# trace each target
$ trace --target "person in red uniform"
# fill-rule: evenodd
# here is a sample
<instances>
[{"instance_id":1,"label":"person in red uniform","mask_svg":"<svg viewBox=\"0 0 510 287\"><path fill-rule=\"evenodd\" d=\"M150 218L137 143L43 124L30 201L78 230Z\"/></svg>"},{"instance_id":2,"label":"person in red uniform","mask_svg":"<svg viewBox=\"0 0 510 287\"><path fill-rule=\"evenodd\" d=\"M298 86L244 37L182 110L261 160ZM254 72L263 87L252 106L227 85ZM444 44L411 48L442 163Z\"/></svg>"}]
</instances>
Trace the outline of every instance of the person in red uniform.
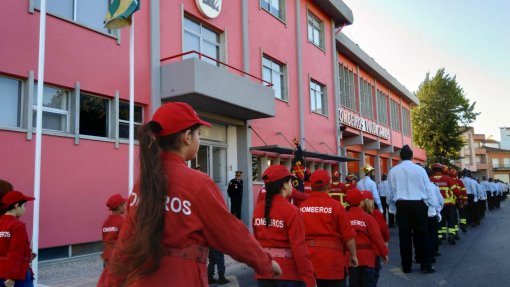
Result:
<instances>
[{"instance_id":1,"label":"person in red uniform","mask_svg":"<svg viewBox=\"0 0 510 287\"><path fill-rule=\"evenodd\" d=\"M117 240L124 221L124 215L126 208L125 202L126 204L127 199L123 198L120 194L115 194L110 197L107 201L106 206L110 209L111 213L104 222L102 226L102 235L104 246L104 250L102 254L102 258L104 262L104 266L106 266L109 260L115 244Z\"/></svg>"},{"instance_id":2,"label":"person in red uniform","mask_svg":"<svg viewBox=\"0 0 510 287\"><path fill-rule=\"evenodd\" d=\"M351 227L357 232L355 237L358 261L358 267L349 267L349 287L360 287L376 286L375 268L376 256L381 256L384 262L388 262L388 249L382 237L378 224L375 219L362 208L365 204L363 194L358 189L354 188L348 191L346 198L350 205L350 209L347 213L350 221Z\"/></svg>"},{"instance_id":3,"label":"person in red uniform","mask_svg":"<svg viewBox=\"0 0 510 287\"><path fill-rule=\"evenodd\" d=\"M448 233L448 241L451 245L456 244L455 237L456 232L455 227L457 220L456 205L456 198L461 198L461 192L456 186L452 179L448 176L442 173L443 169L443 165L439 163L434 163L432 166L433 173L430 177L430 181L438 186L442 195L444 199L444 206L441 212L442 219L440 224L441 228L438 232L438 236L440 240L445 240Z\"/></svg>"},{"instance_id":4,"label":"person in red uniform","mask_svg":"<svg viewBox=\"0 0 510 287\"><path fill-rule=\"evenodd\" d=\"M0 286L12 287L14 286L33 287L33 274L30 265L31 260L36 257L31 251L30 244L25 224L18 219L25 213L25 208L26 202L34 200L36 198L27 196L18 191L9 191L3 196L0 208L5 212L0 217Z\"/></svg>"},{"instance_id":5,"label":"person in red uniform","mask_svg":"<svg viewBox=\"0 0 510 287\"><path fill-rule=\"evenodd\" d=\"M350 251L349 265L356 267L358 263L356 255L355 233L351 227L345 210L335 199L331 198L328 194L330 183L330 177L328 172L322 169L318 169L312 173L310 181L312 189L311 197L303 202L299 209L303 215L308 249L316 273L317 283L317 287L342 286L346 286L344 269L346 268L344 260L338 260L344 256L344 245Z\"/></svg>"},{"instance_id":6,"label":"person in red uniform","mask_svg":"<svg viewBox=\"0 0 510 287\"><path fill-rule=\"evenodd\" d=\"M375 204L374 199L372 192L367 190L362 192L365 201L362 206L365 211L373 216L377 223L382 236L385 243L388 244L390 237L389 229L384 217L383 213L380 212L380 210L375 208ZM377 284L380 274L380 269L382 268L380 260L380 255L376 253L377 254L375 264L375 280ZM374 252L378 252L375 249Z\"/></svg>"},{"instance_id":7,"label":"person in red uniform","mask_svg":"<svg viewBox=\"0 0 510 287\"><path fill-rule=\"evenodd\" d=\"M345 185L347 190L356 188L357 184L357 179L356 175L352 174L348 174L345 179Z\"/></svg>"},{"instance_id":8,"label":"person in red uniform","mask_svg":"<svg viewBox=\"0 0 510 287\"><path fill-rule=\"evenodd\" d=\"M340 202L344 208L348 205L347 204L345 200L345 196L347 191L346 185L344 184L340 181L341 177L341 173L338 171L334 171L331 178L332 180L329 191L329 195L334 199Z\"/></svg>"},{"instance_id":9,"label":"person in red uniform","mask_svg":"<svg viewBox=\"0 0 510 287\"><path fill-rule=\"evenodd\" d=\"M271 274L265 274L257 271L256 276L259 287L269 287L286 286L290 287L307 286L316 286L316 282L314 276L314 271L307 248L305 241L305 233L303 219L302 215L295 206L290 203L286 198L291 194L293 188L292 179L295 178L285 166L281 165L273 165L266 169L263 174L262 178L265 184L266 194L264 202L259 202L254 210L252 223L254 236L259 241L261 246L276 260L281 267L283 272L282 276L277 280L271 278Z\"/></svg>"},{"instance_id":10,"label":"person in red uniform","mask_svg":"<svg viewBox=\"0 0 510 287\"><path fill-rule=\"evenodd\" d=\"M282 273L278 265L250 234L246 226L228 211L220 189L207 174L189 167L186 162L195 158L200 145L200 136L199 129L201 125L212 126L207 122L201 120L191 106L185 103L175 102L164 104L155 112L151 121L141 126L139 133L140 176L129 199L128 213L108 265L102 274L97 286L208 286L206 264L209 246L229 255L235 260L246 263L257 272L269 276L278 276Z\"/></svg>"},{"instance_id":11,"label":"person in red uniform","mask_svg":"<svg viewBox=\"0 0 510 287\"><path fill-rule=\"evenodd\" d=\"M458 173L456 169L454 168L450 168L448 172L449 176L451 177L454 182L456 186L460 191L461 195L460 198L457 198L456 203L457 208L459 215L459 219L460 223L459 225L462 232L467 232L466 226L467 226L466 210L467 198L467 194L465 186L462 180L458 177Z\"/></svg>"}]
</instances>

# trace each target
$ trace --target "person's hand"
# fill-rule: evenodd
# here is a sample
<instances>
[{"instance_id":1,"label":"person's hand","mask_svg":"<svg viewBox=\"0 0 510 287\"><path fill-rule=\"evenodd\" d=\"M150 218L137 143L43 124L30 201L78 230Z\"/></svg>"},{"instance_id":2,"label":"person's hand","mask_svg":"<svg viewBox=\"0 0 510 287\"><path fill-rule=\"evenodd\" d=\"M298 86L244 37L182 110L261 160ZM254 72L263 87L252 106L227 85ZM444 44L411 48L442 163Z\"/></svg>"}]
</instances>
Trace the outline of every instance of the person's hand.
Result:
<instances>
[{"instance_id":1,"label":"person's hand","mask_svg":"<svg viewBox=\"0 0 510 287\"><path fill-rule=\"evenodd\" d=\"M273 278L275 279L279 278L282 274L283 273L281 268L278 263L274 260L272 260L272 266Z\"/></svg>"},{"instance_id":2,"label":"person's hand","mask_svg":"<svg viewBox=\"0 0 510 287\"><path fill-rule=\"evenodd\" d=\"M382 257L384 263L388 263L389 259L388 255Z\"/></svg>"},{"instance_id":3,"label":"person's hand","mask_svg":"<svg viewBox=\"0 0 510 287\"><path fill-rule=\"evenodd\" d=\"M37 254L32 252L31 255L31 261L35 259L37 256Z\"/></svg>"},{"instance_id":4,"label":"person's hand","mask_svg":"<svg viewBox=\"0 0 510 287\"><path fill-rule=\"evenodd\" d=\"M15 281L11 279L6 279L4 283L5 287L13 287L15 283Z\"/></svg>"},{"instance_id":5,"label":"person's hand","mask_svg":"<svg viewBox=\"0 0 510 287\"><path fill-rule=\"evenodd\" d=\"M355 256L350 256L349 265L351 267L358 267L358 258Z\"/></svg>"}]
</instances>

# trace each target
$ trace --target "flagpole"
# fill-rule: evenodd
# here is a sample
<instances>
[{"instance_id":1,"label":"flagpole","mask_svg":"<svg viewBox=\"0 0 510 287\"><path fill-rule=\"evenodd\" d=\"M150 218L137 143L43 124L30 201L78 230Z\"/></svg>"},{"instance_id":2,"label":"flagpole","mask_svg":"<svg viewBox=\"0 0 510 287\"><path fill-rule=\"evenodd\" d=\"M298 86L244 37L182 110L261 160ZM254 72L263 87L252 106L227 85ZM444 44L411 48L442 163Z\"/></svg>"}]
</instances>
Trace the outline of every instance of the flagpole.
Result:
<instances>
[{"instance_id":1,"label":"flagpole","mask_svg":"<svg viewBox=\"0 0 510 287\"><path fill-rule=\"evenodd\" d=\"M39 248L39 230L40 196L41 168L41 157L42 135L42 107L44 83L45 45L46 19L46 0L41 0L40 9L39 49L38 73L37 82L38 80L37 90L36 128L35 151L34 182L34 197L36 198L34 202L33 224L32 239L32 250L37 253ZM32 269L35 275L34 278L34 286L37 286L38 276L38 256L32 262Z\"/></svg>"},{"instance_id":2,"label":"flagpole","mask_svg":"<svg viewBox=\"0 0 510 287\"><path fill-rule=\"evenodd\" d=\"M130 29L130 73L129 77L130 85L129 115L129 171L128 194L130 195L133 189L134 150L134 15L132 15L131 18L132 23Z\"/></svg>"}]
</instances>

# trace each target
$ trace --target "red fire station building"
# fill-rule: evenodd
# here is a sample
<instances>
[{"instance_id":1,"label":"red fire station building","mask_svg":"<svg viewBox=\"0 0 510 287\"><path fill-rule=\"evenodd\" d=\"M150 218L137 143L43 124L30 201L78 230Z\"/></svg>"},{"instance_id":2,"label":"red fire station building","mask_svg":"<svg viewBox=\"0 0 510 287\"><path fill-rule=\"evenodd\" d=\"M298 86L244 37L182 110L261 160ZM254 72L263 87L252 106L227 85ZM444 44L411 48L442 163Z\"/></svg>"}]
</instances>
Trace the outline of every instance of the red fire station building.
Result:
<instances>
[{"instance_id":1,"label":"red fire station building","mask_svg":"<svg viewBox=\"0 0 510 287\"><path fill-rule=\"evenodd\" d=\"M420 104L416 97L354 43L342 33L341 28L353 24L353 12L340 0L259 0L223 1L189 0L170 1L148 0L141 2L141 9L135 13L135 128L150 119L152 112L164 101L182 101L190 103L200 115L215 125L202 131L202 143L196 159L188 164L209 174L226 195L227 184L237 170L244 171L243 221L249 223L255 198L262 183L260 177L263 170L272 164L290 165L294 138L299 140L304 150L307 168L359 174L362 164L371 164L377 168L377 178L398 162L398 152L404 144L412 145L410 107ZM40 259L47 259L79 255L100 250L101 224L107 214L106 199L113 193L128 194L129 82L129 29L107 30L103 25L108 0L64 0L47 2L46 49L44 84L37 81L40 1L36 0L5 1L0 13L0 171L0 178L11 181L17 190L31 194L34 188L35 128L35 112L37 85L44 85L41 189L40 204ZM416 161L425 161L425 152L414 147ZM30 207L24 218L31 231L33 213Z\"/></svg>"}]
</instances>

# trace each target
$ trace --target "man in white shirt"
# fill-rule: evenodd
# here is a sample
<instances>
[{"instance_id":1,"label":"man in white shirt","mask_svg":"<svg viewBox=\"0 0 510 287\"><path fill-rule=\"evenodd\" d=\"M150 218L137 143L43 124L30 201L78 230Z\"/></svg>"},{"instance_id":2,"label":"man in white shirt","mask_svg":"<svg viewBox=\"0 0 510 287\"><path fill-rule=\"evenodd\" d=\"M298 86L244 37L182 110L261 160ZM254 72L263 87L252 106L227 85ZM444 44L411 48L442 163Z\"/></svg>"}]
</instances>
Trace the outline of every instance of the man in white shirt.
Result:
<instances>
[{"instance_id":1,"label":"man in white shirt","mask_svg":"<svg viewBox=\"0 0 510 287\"><path fill-rule=\"evenodd\" d=\"M491 183L488 181L486 176L483 176L482 179L481 184L484 189L486 192L487 196L487 200L488 210L491 211L492 211L494 207L493 202L493 189Z\"/></svg>"},{"instance_id":2,"label":"man in white shirt","mask_svg":"<svg viewBox=\"0 0 510 287\"><path fill-rule=\"evenodd\" d=\"M371 192L373 196L375 204L376 204L376 208L383 212L383 210L379 194L377 188L377 186L374 180L375 178L375 170L372 166L368 165L364 165L362 168L362 172L364 173L365 177L361 180L358 182L356 187L361 191L362 191L366 190Z\"/></svg>"},{"instance_id":3,"label":"man in white shirt","mask_svg":"<svg viewBox=\"0 0 510 287\"><path fill-rule=\"evenodd\" d=\"M410 273L412 265L412 249L413 233L416 241L415 248L417 253L424 254L421 264L421 269L430 274L435 271L431 264L429 254L433 252L426 243L426 238L429 236L428 231L428 206L435 206L427 192L427 187L430 181L424 169L410 161L413 157L413 153L409 146L405 144L400 152L401 163L393 167L390 171L388 176L389 190L388 197L390 208L390 212L395 212L396 206L396 217L399 230L399 239L402 269L404 273Z\"/></svg>"},{"instance_id":4,"label":"man in white shirt","mask_svg":"<svg viewBox=\"0 0 510 287\"><path fill-rule=\"evenodd\" d=\"M389 186L388 188L387 174L383 174L381 178L381 182L378 185L378 190L380 197L383 210L383 214L385 218L388 216L388 226L391 228L395 227L395 221L394 216L393 214L388 212L388 203L387 199L388 191Z\"/></svg>"}]
</instances>

